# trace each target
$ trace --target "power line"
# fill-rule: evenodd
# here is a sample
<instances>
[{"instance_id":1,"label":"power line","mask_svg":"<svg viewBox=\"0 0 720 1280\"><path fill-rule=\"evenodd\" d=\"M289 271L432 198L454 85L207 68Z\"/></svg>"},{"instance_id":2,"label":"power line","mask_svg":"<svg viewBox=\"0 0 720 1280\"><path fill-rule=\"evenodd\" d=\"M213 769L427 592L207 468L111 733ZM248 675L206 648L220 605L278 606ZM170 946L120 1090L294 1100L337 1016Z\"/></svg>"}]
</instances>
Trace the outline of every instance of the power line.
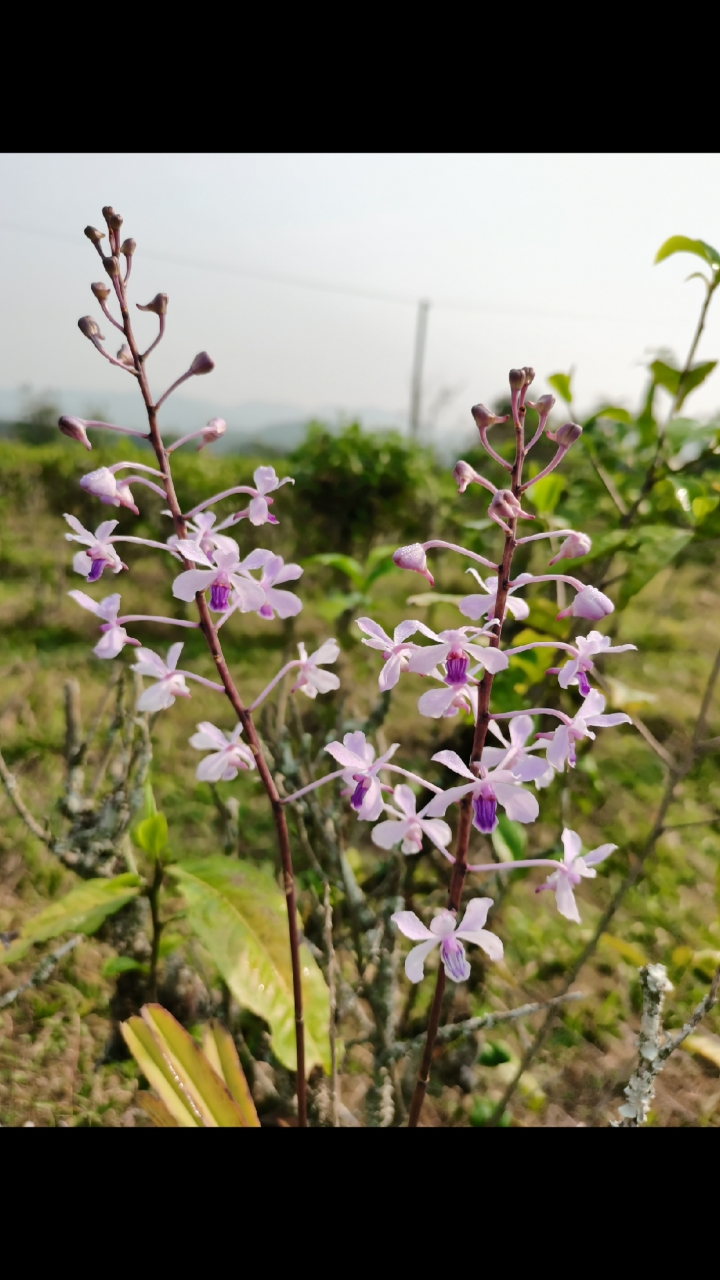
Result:
<instances>
[{"instance_id":1,"label":"power line","mask_svg":"<svg viewBox=\"0 0 720 1280\"><path fill-rule=\"evenodd\" d=\"M144 256L149 259L194 269L217 272L280 285L395 304L418 307L418 297L395 294L282 273L264 271L232 263L195 259L151 249L143 249ZM546 310L491 306L470 300L435 300L431 303L434 309L480 313L498 316L579 320L617 324L621 317L602 316ZM0 219L0 227L19 232L80 247L82 243L78 236L20 224Z\"/></svg>"}]
</instances>

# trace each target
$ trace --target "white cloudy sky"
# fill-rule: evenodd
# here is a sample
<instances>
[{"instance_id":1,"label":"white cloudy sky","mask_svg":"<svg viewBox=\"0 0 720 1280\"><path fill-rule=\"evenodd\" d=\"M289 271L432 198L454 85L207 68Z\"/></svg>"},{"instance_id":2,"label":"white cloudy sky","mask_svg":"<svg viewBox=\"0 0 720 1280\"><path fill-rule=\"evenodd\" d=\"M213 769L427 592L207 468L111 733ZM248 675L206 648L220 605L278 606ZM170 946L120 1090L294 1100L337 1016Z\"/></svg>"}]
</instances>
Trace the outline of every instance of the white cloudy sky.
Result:
<instances>
[{"instance_id":1,"label":"white cloudy sky","mask_svg":"<svg viewBox=\"0 0 720 1280\"><path fill-rule=\"evenodd\" d=\"M702 294L699 282L683 283L697 261L681 256L653 268L654 251L675 232L720 243L720 155L631 155L28 155L0 156L0 388L125 390L124 375L101 360L76 328L77 317L96 310L88 283L101 277L100 263L81 231L88 221L101 226L101 205L111 203L125 218L124 231L139 241L133 274L136 300L146 301L159 289L170 294L168 335L154 359L153 382L159 392L204 347L217 362L212 379L195 379L182 393L226 405L263 401L307 411L373 409L395 415L407 412L417 298L430 298L425 404L447 398L438 423L447 430L466 419L470 404L503 394L508 367L531 362L541 376L575 365L578 401L587 409L604 396L631 405L640 394L648 353L664 346L685 356ZM243 276L242 269L400 298L387 301ZM700 357L720 356L720 312L715 312L700 349ZM720 406L720 381L711 380L694 399L698 414ZM142 317L149 335L155 319Z\"/></svg>"}]
</instances>

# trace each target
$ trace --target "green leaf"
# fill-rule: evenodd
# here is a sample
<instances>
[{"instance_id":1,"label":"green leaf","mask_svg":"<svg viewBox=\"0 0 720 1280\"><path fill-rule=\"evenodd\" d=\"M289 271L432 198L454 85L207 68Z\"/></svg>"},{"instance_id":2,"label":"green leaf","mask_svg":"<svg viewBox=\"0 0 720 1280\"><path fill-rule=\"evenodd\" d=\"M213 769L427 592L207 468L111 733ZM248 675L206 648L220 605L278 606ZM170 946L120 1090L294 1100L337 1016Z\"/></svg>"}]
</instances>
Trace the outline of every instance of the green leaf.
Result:
<instances>
[{"instance_id":1,"label":"green leaf","mask_svg":"<svg viewBox=\"0 0 720 1280\"><path fill-rule=\"evenodd\" d=\"M568 405L572 405L572 386L571 388L572 373L565 374L561 373L556 373L547 378L548 383Z\"/></svg>"},{"instance_id":2,"label":"green leaf","mask_svg":"<svg viewBox=\"0 0 720 1280\"><path fill-rule=\"evenodd\" d=\"M527 491L527 495L536 507L537 511L543 515L550 514L554 511L566 486L566 481L564 477L556 472L552 472L531 486Z\"/></svg>"},{"instance_id":3,"label":"green leaf","mask_svg":"<svg viewBox=\"0 0 720 1280\"><path fill-rule=\"evenodd\" d=\"M396 568L391 555L384 558L378 559L368 573L366 578L365 587L367 591L376 580L390 572Z\"/></svg>"},{"instance_id":4,"label":"green leaf","mask_svg":"<svg viewBox=\"0 0 720 1280\"><path fill-rule=\"evenodd\" d=\"M508 862L523 858L526 849L527 837L521 825L508 819L504 814L498 814L498 825L492 833L491 840L496 853L502 862Z\"/></svg>"},{"instance_id":5,"label":"green leaf","mask_svg":"<svg viewBox=\"0 0 720 1280\"><path fill-rule=\"evenodd\" d=\"M456 604L465 597L461 595L446 594L431 592L425 592L407 598L406 604L424 607L428 607L435 604L444 603Z\"/></svg>"},{"instance_id":6,"label":"green leaf","mask_svg":"<svg viewBox=\"0 0 720 1280\"><path fill-rule=\"evenodd\" d=\"M313 556L302 562L304 566L316 564L337 569L348 577L356 588L360 590L365 586L365 571L358 561L350 556L338 553L326 553Z\"/></svg>"},{"instance_id":7,"label":"green leaf","mask_svg":"<svg viewBox=\"0 0 720 1280\"><path fill-rule=\"evenodd\" d=\"M182 1127L247 1127L243 1114L231 1094L222 1076L218 1075L205 1055L188 1033L167 1010L157 1004L149 1004L142 1007L141 1018L132 1017L120 1027L129 1048L152 1087L156 1090L170 1113Z\"/></svg>"},{"instance_id":8,"label":"green leaf","mask_svg":"<svg viewBox=\"0 0 720 1280\"><path fill-rule=\"evenodd\" d=\"M101 972L103 977L113 977L125 972L136 971L147 973L149 969L148 965L135 960L130 957L117 955L110 958L102 965Z\"/></svg>"},{"instance_id":9,"label":"green leaf","mask_svg":"<svg viewBox=\"0 0 720 1280\"><path fill-rule=\"evenodd\" d=\"M141 885L140 877L127 872L112 879L98 878L85 881L22 925L18 938L0 958L4 964L10 964L22 958L32 945L71 931L89 935L95 932L107 917L117 911L138 895Z\"/></svg>"},{"instance_id":10,"label":"green leaf","mask_svg":"<svg viewBox=\"0 0 720 1280\"><path fill-rule=\"evenodd\" d=\"M238 1106L248 1127L260 1127L258 1116L237 1052L232 1036L220 1023L213 1020L205 1024L203 1032L203 1050L212 1067L225 1083Z\"/></svg>"},{"instance_id":11,"label":"green leaf","mask_svg":"<svg viewBox=\"0 0 720 1280\"><path fill-rule=\"evenodd\" d=\"M681 387L681 377L682 371L675 369L663 361L657 360L650 365L650 369L657 384L669 391L671 395L676 396L681 388L680 398L678 404L678 408L692 391L702 384L713 371L717 365L717 361L708 361L692 366L682 379Z\"/></svg>"},{"instance_id":12,"label":"green leaf","mask_svg":"<svg viewBox=\"0 0 720 1280\"><path fill-rule=\"evenodd\" d=\"M600 942L614 951L631 964L641 967L647 964L647 958L644 953L637 945L607 933L602 933L600 937Z\"/></svg>"},{"instance_id":13,"label":"green leaf","mask_svg":"<svg viewBox=\"0 0 720 1280\"><path fill-rule=\"evenodd\" d=\"M135 829L133 838L140 848L154 859L158 859L167 847L168 841L168 829L167 820L164 814L156 812L154 816L145 819L139 823Z\"/></svg>"},{"instance_id":14,"label":"green leaf","mask_svg":"<svg viewBox=\"0 0 720 1280\"><path fill-rule=\"evenodd\" d=\"M366 597L360 591L347 594L333 594L317 602L314 609L324 621L333 622L342 614L358 607L366 602Z\"/></svg>"},{"instance_id":15,"label":"green leaf","mask_svg":"<svg viewBox=\"0 0 720 1280\"><path fill-rule=\"evenodd\" d=\"M617 422L623 425L631 426L634 425L634 418L627 410L620 407L610 405L604 407L592 415L591 421L599 419L606 419Z\"/></svg>"},{"instance_id":16,"label":"green leaf","mask_svg":"<svg viewBox=\"0 0 720 1280\"><path fill-rule=\"evenodd\" d=\"M168 873L176 878L188 905L187 920L201 940L239 1004L265 1020L271 1028L274 1054L287 1069L296 1069L293 993L285 898L267 869L248 863L230 863L219 856L173 864ZM319 1063L330 1073L329 1030L329 995L324 977L304 942L301 947L307 1069Z\"/></svg>"},{"instance_id":17,"label":"green leaf","mask_svg":"<svg viewBox=\"0 0 720 1280\"><path fill-rule=\"evenodd\" d=\"M636 531L640 541L638 548L629 554L629 568L620 585L619 596L619 605L622 609L633 596L639 592L657 573L674 559L693 537L692 530L674 529L664 525L642 526Z\"/></svg>"},{"instance_id":18,"label":"green leaf","mask_svg":"<svg viewBox=\"0 0 720 1280\"><path fill-rule=\"evenodd\" d=\"M714 248L700 239L692 239L684 236L676 235L667 239L657 251L654 261L655 265L676 253L687 252L696 255L716 269L720 264L720 256Z\"/></svg>"}]
</instances>

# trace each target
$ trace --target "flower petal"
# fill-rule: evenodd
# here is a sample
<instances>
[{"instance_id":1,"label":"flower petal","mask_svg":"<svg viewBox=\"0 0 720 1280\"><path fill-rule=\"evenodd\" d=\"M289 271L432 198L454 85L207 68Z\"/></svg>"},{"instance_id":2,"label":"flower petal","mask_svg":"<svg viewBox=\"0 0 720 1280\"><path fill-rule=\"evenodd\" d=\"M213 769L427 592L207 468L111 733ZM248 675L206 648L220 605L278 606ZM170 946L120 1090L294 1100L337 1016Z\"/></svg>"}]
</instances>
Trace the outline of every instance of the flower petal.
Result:
<instances>
[{"instance_id":1,"label":"flower petal","mask_svg":"<svg viewBox=\"0 0 720 1280\"><path fill-rule=\"evenodd\" d=\"M405 815L409 817L414 817L416 812L416 799L414 794L410 787L405 784L399 784L394 788L393 797L396 803Z\"/></svg>"},{"instance_id":2,"label":"flower petal","mask_svg":"<svg viewBox=\"0 0 720 1280\"><path fill-rule=\"evenodd\" d=\"M234 588L240 613L255 611L263 607L265 600L265 591L254 579L242 577L231 573L230 578Z\"/></svg>"},{"instance_id":3,"label":"flower petal","mask_svg":"<svg viewBox=\"0 0 720 1280\"><path fill-rule=\"evenodd\" d=\"M577 833L565 827L562 833L561 839L564 850L564 860L565 864L570 864L580 854L581 844L581 838Z\"/></svg>"},{"instance_id":4,"label":"flower petal","mask_svg":"<svg viewBox=\"0 0 720 1280\"><path fill-rule=\"evenodd\" d=\"M168 708L174 703L174 698L165 681L160 681L144 691L137 703L137 710L142 711L148 711L153 712Z\"/></svg>"},{"instance_id":5,"label":"flower petal","mask_svg":"<svg viewBox=\"0 0 720 1280\"><path fill-rule=\"evenodd\" d=\"M546 758L549 764L557 771L562 771L569 751L569 741L568 728L564 725L560 725L555 731L552 739L548 744L546 752Z\"/></svg>"},{"instance_id":6,"label":"flower petal","mask_svg":"<svg viewBox=\"0 0 720 1280\"><path fill-rule=\"evenodd\" d=\"M314 653L310 655L309 662L315 666L333 664L339 656L340 650L338 643L335 639L331 639L324 642Z\"/></svg>"},{"instance_id":7,"label":"flower petal","mask_svg":"<svg viewBox=\"0 0 720 1280\"><path fill-rule=\"evenodd\" d=\"M278 590L273 587L265 587L266 603L283 619L297 615L303 609L303 602L294 594L286 591Z\"/></svg>"},{"instance_id":8,"label":"flower petal","mask_svg":"<svg viewBox=\"0 0 720 1280\"><path fill-rule=\"evenodd\" d=\"M432 819L420 817L419 819L420 826L423 831L437 848L443 852L445 852L452 837L452 833L448 824L441 819L437 818Z\"/></svg>"},{"instance_id":9,"label":"flower petal","mask_svg":"<svg viewBox=\"0 0 720 1280\"><path fill-rule=\"evenodd\" d=\"M407 670L415 674L427 675L440 662L444 661L450 651L450 643L435 645L430 645L417 650L410 656Z\"/></svg>"},{"instance_id":10,"label":"flower petal","mask_svg":"<svg viewBox=\"0 0 720 1280\"><path fill-rule=\"evenodd\" d=\"M617 849L618 846L613 844L604 844L593 850L584 856L584 861L587 866L597 865Z\"/></svg>"},{"instance_id":11,"label":"flower petal","mask_svg":"<svg viewBox=\"0 0 720 1280\"><path fill-rule=\"evenodd\" d=\"M451 770L462 776L470 779L474 782L477 780L475 775L470 771L456 752L449 750L445 750L439 752L432 756L432 760L442 764ZM503 752L502 755L507 754Z\"/></svg>"},{"instance_id":12,"label":"flower petal","mask_svg":"<svg viewBox=\"0 0 720 1280\"><path fill-rule=\"evenodd\" d=\"M187 560L191 560L202 565L208 569L213 567L211 562L205 553L196 541L188 539L179 539L175 549Z\"/></svg>"},{"instance_id":13,"label":"flower petal","mask_svg":"<svg viewBox=\"0 0 720 1280\"><path fill-rule=\"evenodd\" d=\"M504 951L503 944L500 938L490 931L484 929L480 929L470 934L464 931L458 931L457 936L461 937L479 946L489 957L493 961L498 962L502 960Z\"/></svg>"},{"instance_id":14,"label":"flower petal","mask_svg":"<svg viewBox=\"0 0 720 1280\"><path fill-rule=\"evenodd\" d=\"M426 927L414 912L406 910L393 913L391 920L405 936L414 941L429 939L436 941L435 935Z\"/></svg>"},{"instance_id":15,"label":"flower petal","mask_svg":"<svg viewBox=\"0 0 720 1280\"><path fill-rule=\"evenodd\" d=\"M200 722L197 726L198 732L189 739L189 745L199 750L224 749L229 744L226 736L221 730L209 722Z\"/></svg>"},{"instance_id":16,"label":"flower petal","mask_svg":"<svg viewBox=\"0 0 720 1280\"><path fill-rule=\"evenodd\" d=\"M217 569L206 570L205 569L183 571L173 582L172 590L174 597L189 603L193 601L197 593L208 590L218 575Z\"/></svg>"},{"instance_id":17,"label":"flower petal","mask_svg":"<svg viewBox=\"0 0 720 1280\"><path fill-rule=\"evenodd\" d=\"M399 654L393 654L384 665L381 670L378 679L378 685L381 691L386 691L396 686L400 677L402 669L402 656Z\"/></svg>"},{"instance_id":18,"label":"flower petal","mask_svg":"<svg viewBox=\"0 0 720 1280\"><path fill-rule=\"evenodd\" d=\"M586 723L590 724L596 727L613 727L625 723L632 723L631 719L626 713L612 713L603 715L592 715L586 718Z\"/></svg>"},{"instance_id":19,"label":"flower petal","mask_svg":"<svg viewBox=\"0 0 720 1280\"><path fill-rule=\"evenodd\" d=\"M566 875L560 874L558 878L555 890L557 910L568 920L581 924L581 919L571 884Z\"/></svg>"},{"instance_id":20,"label":"flower petal","mask_svg":"<svg viewBox=\"0 0 720 1280\"><path fill-rule=\"evenodd\" d=\"M196 778L200 781L216 782L221 780L228 766L228 759L227 755L223 750L209 755L199 762L196 771Z\"/></svg>"},{"instance_id":21,"label":"flower petal","mask_svg":"<svg viewBox=\"0 0 720 1280\"><path fill-rule=\"evenodd\" d=\"M142 675L147 675L157 679L162 679L167 673L166 663L153 651L144 647L140 647L137 651L137 662L133 664L132 669Z\"/></svg>"},{"instance_id":22,"label":"flower petal","mask_svg":"<svg viewBox=\"0 0 720 1280\"><path fill-rule=\"evenodd\" d=\"M403 838L409 824L398 815L398 820L387 820L376 824L373 828L371 834L371 839L378 847L389 850Z\"/></svg>"},{"instance_id":23,"label":"flower petal","mask_svg":"<svg viewBox=\"0 0 720 1280\"><path fill-rule=\"evenodd\" d=\"M530 716L522 715L513 718L510 722L509 731L510 740L513 746L521 747L533 731L533 722Z\"/></svg>"},{"instance_id":24,"label":"flower petal","mask_svg":"<svg viewBox=\"0 0 720 1280\"><path fill-rule=\"evenodd\" d=\"M248 514L250 522L256 526L260 526L266 522L269 512L269 507L265 497L259 495L251 499L248 509Z\"/></svg>"},{"instance_id":25,"label":"flower petal","mask_svg":"<svg viewBox=\"0 0 720 1280\"><path fill-rule=\"evenodd\" d=\"M451 705L458 691L457 687L449 686L444 688L428 691L418 699L418 710L421 715L433 718L440 718Z\"/></svg>"},{"instance_id":26,"label":"flower petal","mask_svg":"<svg viewBox=\"0 0 720 1280\"><path fill-rule=\"evenodd\" d=\"M473 791L477 783L474 781L463 786L448 789L437 794L429 803L425 809L425 814L429 817L444 816L447 809L454 802L463 798L468 792Z\"/></svg>"},{"instance_id":27,"label":"flower petal","mask_svg":"<svg viewBox=\"0 0 720 1280\"><path fill-rule=\"evenodd\" d=\"M458 926L458 935L461 929L466 932L483 928L486 922L489 909L493 904L493 900L488 897L476 897L469 901L463 917Z\"/></svg>"},{"instance_id":28,"label":"flower petal","mask_svg":"<svg viewBox=\"0 0 720 1280\"><path fill-rule=\"evenodd\" d=\"M473 620L478 620L486 614L494 602L494 597L487 595L482 595L476 594L465 597L459 601L458 606L460 612L465 616Z\"/></svg>"},{"instance_id":29,"label":"flower petal","mask_svg":"<svg viewBox=\"0 0 720 1280\"><path fill-rule=\"evenodd\" d=\"M167 669L169 671L175 671L182 650L185 642L177 642L169 647L166 663Z\"/></svg>"},{"instance_id":30,"label":"flower petal","mask_svg":"<svg viewBox=\"0 0 720 1280\"><path fill-rule=\"evenodd\" d=\"M529 616L530 608L526 601L508 594L507 601L507 609L516 620L524 620Z\"/></svg>"},{"instance_id":31,"label":"flower petal","mask_svg":"<svg viewBox=\"0 0 720 1280\"><path fill-rule=\"evenodd\" d=\"M493 781L493 788L500 803L504 808L509 819L523 823L535 822L539 814L539 806L536 796L532 793L519 786L510 786L504 783L497 783Z\"/></svg>"},{"instance_id":32,"label":"flower petal","mask_svg":"<svg viewBox=\"0 0 720 1280\"><path fill-rule=\"evenodd\" d=\"M345 745L338 742L333 742L325 746L324 750L334 758L341 766L358 770L365 770L367 766L365 759L346 747Z\"/></svg>"},{"instance_id":33,"label":"flower petal","mask_svg":"<svg viewBox=\"0 0 720 1280\"><path fill-rule=\"evenodd\" d=\"M409 982L418 983L424 978L424 961L431 950L440 943L441 939L437 937L431 937L431 939L421 943L410 951L405 962L405 972Z\"/></svg>"},{"instance_id":34,"label":"flower petal","mask_svg":"<svg viewBox=\"0 0 720 1280\"><path fill-rule=\"evenodd\" d=\"M492 675L508 668L508 659L505 653L494 647L485 647L467 643L463 646L466 652L477 659Z\"/></svg>"}]
</instances>

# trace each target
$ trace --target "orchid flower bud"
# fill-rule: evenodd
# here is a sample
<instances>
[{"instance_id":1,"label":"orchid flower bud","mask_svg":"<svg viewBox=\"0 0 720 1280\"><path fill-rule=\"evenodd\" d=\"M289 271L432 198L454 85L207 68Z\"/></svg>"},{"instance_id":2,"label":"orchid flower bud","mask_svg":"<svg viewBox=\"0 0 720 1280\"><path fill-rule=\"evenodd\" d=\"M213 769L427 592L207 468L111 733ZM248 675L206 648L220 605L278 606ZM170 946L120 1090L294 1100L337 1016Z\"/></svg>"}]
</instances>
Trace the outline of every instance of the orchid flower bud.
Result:
<instances>
[{"instance_id":1,"label":"orchid flower bud","mask_svg":"<svg viewBox=\"0 0 720 1280\"><path fill-rule=\"evenodd\" d=\"M134 361L131 349L126 342L117 352L117 359L127 366L134 367Z\"/></svg>"},{"instance_id":2,"label":"orchid flower bud","mask_svg":"<svg viewBox=\"0 0 720 1280\"><path fill-rule=\"evenodd\" d=\"M168 295L164 293L158 293L149 303L144 305L140 304L136 304L137 308L142 311L148 312L152 312L158 316L165 315L167 311Z\"/></svg>"},{"instance_id":3,"label":"orchid flower bud","mask_svg":"<svg viewBox=\"0 0 720 1280\"><path fill-rule=\"evenodd\" d=\"M87 435L84 422L78 418L70 416L61 416L58 422L58 425L61 432L70 438L76 440L82 444L90 451L92 446Z\"/></svg>"},{"instance_id":4,"label":"orchid flower bud","mask_svg":"<svg viewBox=\"0 0 720 1280\"><path fill-rule=\"evenodd\" d=\"M537 402L532 402L528 401L528 406L536 410L541 417L547 418L555 404L555 397L550 394L545 394L539 398Z\"/></svg>"},{"instance_id":5,"label":"orchid flower bud","mask_svg":"<svg viewBox=\"0 0 720 1280\"><path fill-rule=\"evenodd\" d=\"M215 368L214 363L207 352L201 352L194 358L189 371L192 375L203 375L210 372Z\"/></svg>"},{"instance_id":6,"label":"orchid flower bud","mask_svg":"<svg viewBox=\"0 0 720 1280\"><path fill-rule=\"evenodd\" d=\"M456 464L452 471L453 478L458 486L458 493L461 494L465 492L469 484L475 482L482 483L482 479L470 464L463 460L459 460Z\"/></svg>"},{"instance_id":7,"label":"orchid flower bud","mask_svg":"<svg viewBox=\"0 0 720 1280\"><path fill-rule=\"evenodd\" d=\"M113 277L118 276L120 272L119 262L116 256L103 257L103 264L109 276Z\"/></svg>"},{"instance_id":8,"label":"orchid flower bud","mask_svg":"<svg viewBox=\"0 0 720 1280\"><path fill-rule=\"evenodd\" d=\"M84 229L84 233L89 240L97 246L104 237L105 239L105 233L100 232L99 230L89 225Z\"/></svg>"},{"instance_id":9,"label":"orchid flower bud","mask_svg":"<svg viewBox=\"0 0 720 1280\"><path fill-rule=\"evenodd\" d=\"M529 366L525 366L523 370L525 376L524 381L524 385L528 386L534 381L535 377L535 370Z\"/></svg>"},{"instance_id":10,"label":"orchid flower bud","mask_svg":"<svg viewBox=\"0 0 720 1280\"><path fill-rule=\"evenodd\" d=\"M123 219L121 215L111 212L107 220L109 227L114 231L119 231L123 223Z\"/></svg>"},{"instance_id":11,"label":"orchid flower bud","mask_svg":"<svg viewBox=\"0 0 720 1280\"><path fill-rule=\"evenodd\" d=\"M119 252L128 258L132 257L136 249L136 241L131 238L126 238L120 246Z\"/></svg>"},{"instance_id":12,"label":"orchid flower bud","mask_svg":"<svg viewBox=\"0 0 720 1280\"><path fill-rule=\"evenodd\" d=\"M532 519L533 517L522 511L521 504L510 489L496 491L488 508L491 518L499 517L503 520L514 520L518 518Z\"/></svg>"},{"instance_id":13,"label":"orchid flower bud","mask_svg":"<svg viewBox=\"0 0 720 1280\"><path fill-rule=\"evenodd\" d=\"M557 618L577 617L592 621L596 621L615 611L611 600L597 589L591 586L586 586L576 595L571 605L557 615Z\"/></svg>"},{"instance_id":14,"label":"orchid flower bud","mask_svg":"<svg viewBox=\"0 0 720 1280\"><path fill-rule=\"evenodd\" d=\"M417 572L427 579L431 587L434 586L434 579L428 569L425 551L421 544L417 543L400 548L394 552L392 559L397 567Z\"/></svg>"},{"instance_id":15,"label":"orchid flower bud","mask_svg":"<svg viewBox=\"0 0 720 1280\"><path fill-rule=\"evenodd\" d=\"M114 210L112 206L108 205L109 206L103 206L102 211L103 216L108 223L110 218L114 214Z\"/></svg>"},{"instance_id":16,"label":"orchid flower bud","mask_svg":"<svg viewBox=\"0 0 720 1280\"><path fill-rule=\"evenodd\" d=\"M85 337L91 340L97 338L104 341L104 339L94 318L90 316L84 316L78 322L78 326Z\"/></svg>"},{"instance_id":17,"label":"orchid flower bud","mask_svg":"<svg viewBox=\"0 0 720 1280\"><path fill-rule=\"evenodd\" d=\"M568 422L559 427L554 433L548 432L546 437L554 441L564 448L568 448L579 439L582 433L582 428L579 424Z\"/></svg>"},{"instance_id":18,"label":"orchid flower bud","mask_svg":"<svg viewBox=\"0 0 720 1280\"><path fill-rule=\"evenodd\" d=\"M477 404L471 408L472 415L480 429L485 429L491 426L504 423L508 419L509 415L504 415L500 416L493 413L482 404Z\"/></svg>"},{"instance_id":19,"label":"orchid flower bud","mask_svg":"<svg viewBox=\"0 0 720 1280\"><path fill-rule=\"evenodd\" d=\"M202 437L201 442L197 447L198 452L207 445L213 443L224 435L227 429L226 422L220 418L212 418L202 431Z\"/></svg>"},{"instance_id":20,"label":"orchid flower bud","mask_svg":"<svg viewBox=\"0 0 720 1280\"><path fill-rule=\"evenodd\" d=\"M591 539L585 534L581 532L572 532L561 545L560 549L556 555L549 561L549 565L553 565L563 558L575 558L587 555L591 548L592 544Z\"/></svg>"},{"instance_id":21,"label":"orchid flower bud","mask_svg":"<svg viewBox=\"0 0 720 1280\"><path fill-rule=\"evenodd\" d=\"M509 371L509 382L511 390L520 390L526 383L526 372L525 368L514 368Z\"/></svg>"},{"instance_id":22,"label":"orchid flower bud","mask_svg":"<svg viewBox=\"0 0 720 1280\"><path fill-rule=\"evenodd\" d=\"M92 284L91 285L91 290L98 301L105 302L110 295L111 289L102 282L97 282Z\"/></svg>"}]
</instances>

